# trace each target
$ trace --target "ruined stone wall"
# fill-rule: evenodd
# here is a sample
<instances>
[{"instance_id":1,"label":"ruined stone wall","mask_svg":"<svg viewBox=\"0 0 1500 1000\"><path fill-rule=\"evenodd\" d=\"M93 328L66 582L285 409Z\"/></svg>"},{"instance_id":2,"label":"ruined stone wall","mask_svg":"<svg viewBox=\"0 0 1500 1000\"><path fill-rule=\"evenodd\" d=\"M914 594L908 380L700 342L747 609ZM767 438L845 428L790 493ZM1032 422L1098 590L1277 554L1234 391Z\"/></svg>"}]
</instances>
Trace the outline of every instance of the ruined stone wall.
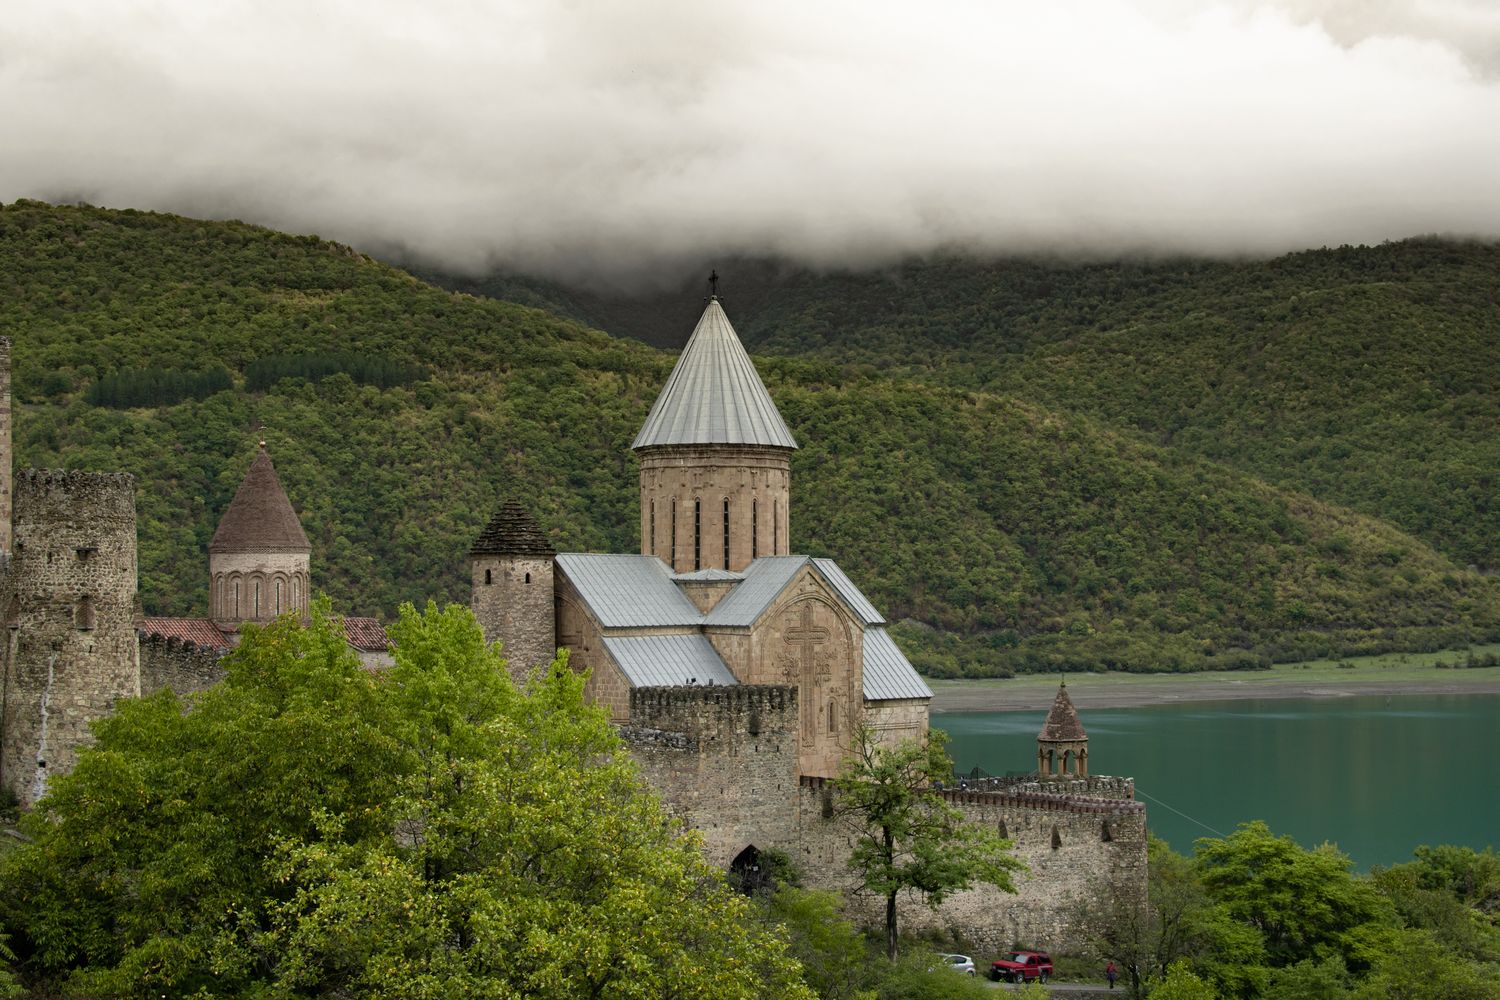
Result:
<instances>
[{"instance_id":1,"label":"ruined stone wall","mask_svg":"<svg viewBox=\"0 0 1500 1000\"><path fill-rule=\"evenodd\" d=\"M205 689L222 680L225 672L221 662L222 651L170 637L140 633L139 638L140 674L141 696L147 696L163 689L169 689L180 695L188 695Z\"/></svg>"},{"instance_id":2,"label":"ruined stone wall","mask_svg":"<svg viewBox=\"0 0 1500 1000\"><path fill-rule=\"evenodd\" d=\"M703 834L705 854L712 863L726 867L746 846L789 848L795 840L798 793L797 760L797 691L789 686L745 686L641 688L631 691L629 724L620 730L644 777L674 813Z\"/></svg>"},{"instance_id":3,"label":"ruined stone wall","mask_svg":"<svg viewBox=\"0 0 1500 1000\"><path fill-rule=\"evenodd\" d=\"M537 666L551 663L557 650L553 560L551 556L482 555L471 557L471 607L489 642L500 641L513 677L520 682Z\"/></svg>"},{"instance_id":4,"label":"ruined stone wall","mask_svg":"<svg viewBox=\"0 0 1500 1000\"><path fill-rule=\"evenodd\" d=\"M955 930L978 950L996 952L1017 946L1066 951L1080 944L1082 914L1090 903L1097 905L1112 892L1144 894L1146 881L1145 807L1133 802L1033 793L985 793L950 790L943 794L968 820L1013 839L1015 853L1029 865L1029 871L1016 878L1016 895L985 886L953 894L934 913L914 894L901 900L901 921L907 929ZM833 813L834 795L831 783L817 778L802 779L799 800L799 830L793 857L813 885L848 892L854 883L846 865L857 833ZM883 920L883 900L857 894L850 897L856 914L871 924Z\"/></svg>"},{"instance_id":5,"label":"ruined stone wall","mask_svg":"<svg viewBox=\"0 0 1500 1000\"><path fill-rule=\"evenodd\" d=\"M78 748L90 740L89 724L111 712L117 699L140 695L135 602L137 572L134 482L131 476L26 469L15 477L14 550L9 584L8 639L5 649L3 732L0 736L0 782L27 805L45 792L47 774L71 771Z\"/></svg>"},{"instance_id":6,"label":"ruined stone wall","mask_svg":"<svg viewBox=\"0 0 1500 1000\"><path fill-rule=\"evenodd\" d=\"M740 571L758 556L790 554L789 523L790 450L784 448L720 445L649 447L640 450L641 553L660 558L679 573L712 568ZM729 560L725 564L725 501L728 505Z\"/></svg>"}]
</instances>

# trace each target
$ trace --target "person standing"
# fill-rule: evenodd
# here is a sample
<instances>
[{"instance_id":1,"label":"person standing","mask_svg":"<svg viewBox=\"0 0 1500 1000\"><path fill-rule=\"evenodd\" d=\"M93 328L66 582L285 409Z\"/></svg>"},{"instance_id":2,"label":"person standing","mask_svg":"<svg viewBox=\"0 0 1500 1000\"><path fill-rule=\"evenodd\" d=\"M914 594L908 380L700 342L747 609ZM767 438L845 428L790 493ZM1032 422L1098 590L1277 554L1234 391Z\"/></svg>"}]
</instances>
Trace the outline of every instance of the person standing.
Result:
<instances>
[{"instance_id":1,"label":"person standing","mask_svg":"<svg viewBox=\"0 0 1500 1000\"><path fill-rule=\"evenodd\" d=\"M1115 965L1113 961L1109 961L1105 970L1105 975L1111 990L1114 989L1116 980L1119 976Z\"/></svg>"}]
</instances>

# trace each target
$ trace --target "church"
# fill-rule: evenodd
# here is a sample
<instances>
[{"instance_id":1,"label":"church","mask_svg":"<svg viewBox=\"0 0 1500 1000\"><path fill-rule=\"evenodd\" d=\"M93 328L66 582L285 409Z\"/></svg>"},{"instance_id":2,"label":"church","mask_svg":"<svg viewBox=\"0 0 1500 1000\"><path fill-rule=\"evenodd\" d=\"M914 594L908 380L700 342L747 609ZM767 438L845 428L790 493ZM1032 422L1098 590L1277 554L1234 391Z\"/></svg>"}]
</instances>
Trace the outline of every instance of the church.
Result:
<instances>
[{"instance_id":1,"label":"church","mask_svg":"<svg viewBox=\"0 0 1500 1000\"><path fill-rule=\"evenodd\" d=\"M785 685L796 689L798 772L827 778L837 774L851 729L863 724L891 741L925 736L931 692L889 635L886 620L833 560L792 553L791 455L797 446L716 296L712 297L632 446L640 465L640 554L554 553L531 517L513 501L504 503L471 550L472 606L489 640L500 640L517 677L550 659L558 646L568 649L573 668L590 670L587 693L619 723L628 722L631 691L656 687Z\"/></svg>"}]
</instances>

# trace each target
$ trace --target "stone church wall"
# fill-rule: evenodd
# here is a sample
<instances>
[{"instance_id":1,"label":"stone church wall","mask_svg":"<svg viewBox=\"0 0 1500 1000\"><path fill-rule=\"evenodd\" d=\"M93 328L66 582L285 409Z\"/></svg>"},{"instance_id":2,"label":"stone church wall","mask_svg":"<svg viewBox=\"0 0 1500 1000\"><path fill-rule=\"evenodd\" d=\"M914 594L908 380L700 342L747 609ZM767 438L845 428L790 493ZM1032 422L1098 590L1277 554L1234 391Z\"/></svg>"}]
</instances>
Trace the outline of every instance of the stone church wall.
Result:
<instances>
[{"instance_id":1,"label":"stone church wall","mask_svg":"<svg viewBox=\"0 0 1500 1000\"><path fill-rule=\"evenodd\" d=\"M208 688L223 678L225 672L221 662L222 654L219 650L199 646L176 638L144 634L140 638L141 696L148 696L162 689L170 689L179 695L188 695Z\"/></svg>"},{"instance_id":2,"label":"stone church wall","mask_svg":"<svg viewBox=\"0 0 1500 1000\"><path fill-rule=\"evenodd\" d=\"M73 768L78 748L90 740L89 724L109 713L119 698L140 695L135 599L137 573L134 479L127 475L23 469L15 478L13 556L6 588L8 636L5 651L3 733L0 737L0 782L27 805L44 793L48 773L64 774Z\"/></svg>"},{"instance_id":3,"label":"stone church wall","mask_svg":"<svg viewBox=\"0 0 1500 1000\"><path fill-rule=\"evenodd\" d=\"M787 848L796 834L798 712L796 689L777 685L719 687L637 688L630 694L630 722L620 730L646 781L656 790L671 811L703 835L705 855L712 863L726 867L746 846Z\"/></svg>"}]
</instances>

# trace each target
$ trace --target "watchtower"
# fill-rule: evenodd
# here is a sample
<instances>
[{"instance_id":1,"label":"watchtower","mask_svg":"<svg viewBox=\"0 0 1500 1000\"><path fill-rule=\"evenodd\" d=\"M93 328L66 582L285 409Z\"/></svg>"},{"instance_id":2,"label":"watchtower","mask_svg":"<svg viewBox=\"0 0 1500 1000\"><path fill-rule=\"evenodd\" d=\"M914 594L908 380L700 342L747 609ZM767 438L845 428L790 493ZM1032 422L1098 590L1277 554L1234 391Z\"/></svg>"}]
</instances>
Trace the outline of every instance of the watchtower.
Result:
<instances>
[{"instance_id":1,"label":"watchtower","mask_svg":"<svg viewBox=\"0 0 1500 1000\"><path fill-rule=\"evenodd\" d=\"M550 663L556 654L556 617L554 591L554 549L530 513L514 499L505 499L470 550L471 588L471 607L482 628L487 642L500 641L512 675L519 682L536 666Z\"/></svg>"}]
</instances>

